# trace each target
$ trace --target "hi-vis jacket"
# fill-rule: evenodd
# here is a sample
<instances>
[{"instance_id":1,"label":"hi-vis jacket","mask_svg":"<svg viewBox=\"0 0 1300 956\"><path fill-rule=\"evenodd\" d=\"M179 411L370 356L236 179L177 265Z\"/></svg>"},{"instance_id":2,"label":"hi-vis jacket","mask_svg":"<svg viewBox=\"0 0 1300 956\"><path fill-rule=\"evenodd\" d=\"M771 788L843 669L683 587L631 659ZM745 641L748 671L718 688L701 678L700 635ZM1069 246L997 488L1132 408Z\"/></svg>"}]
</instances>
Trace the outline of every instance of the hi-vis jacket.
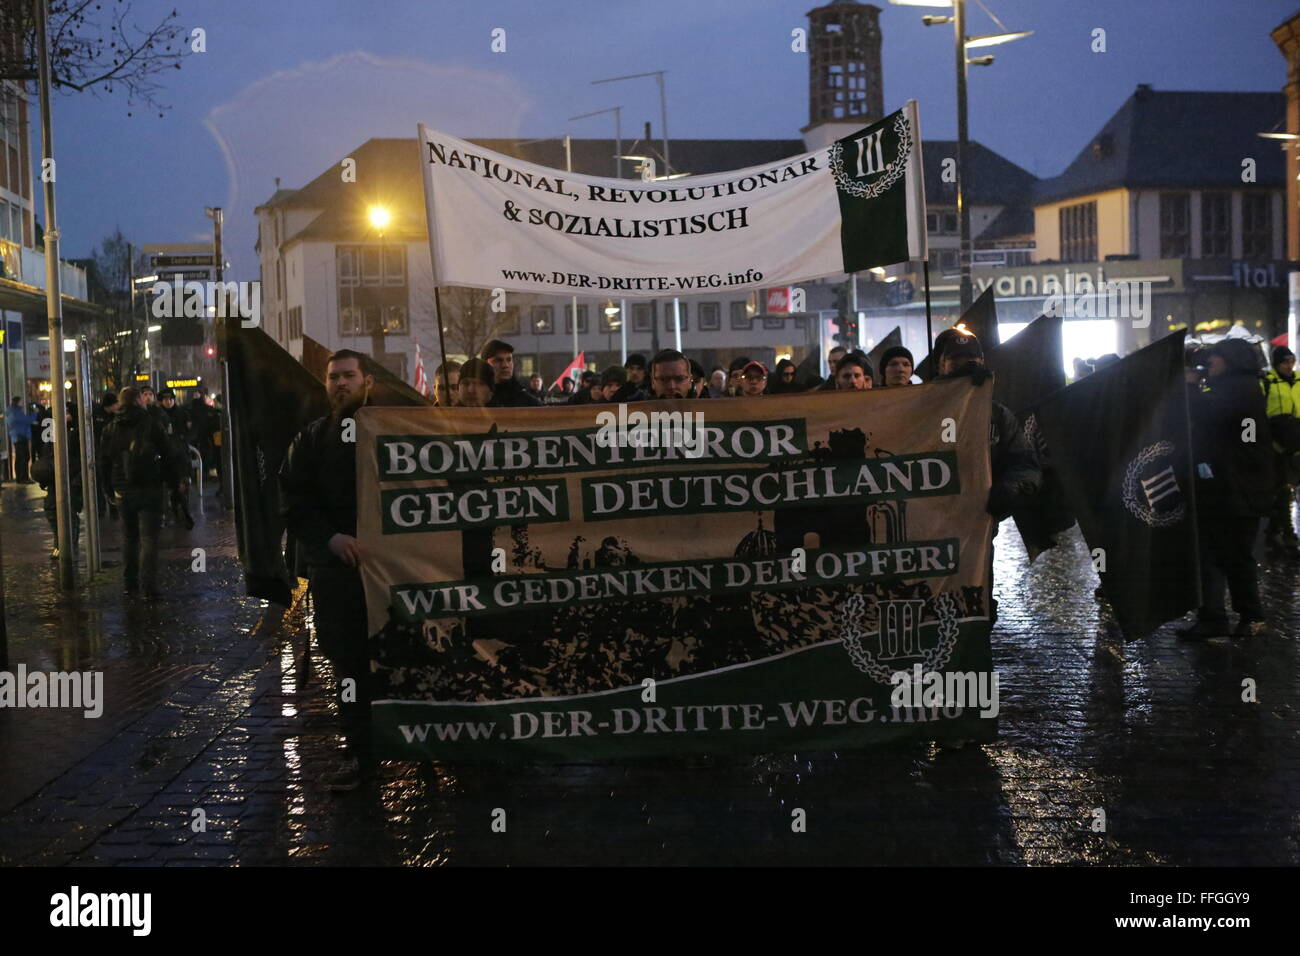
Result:
<instances>
[{"instance_id":1,"label":"hi-vis jacket","mask_svg":"<svg viewBox=\"0 0 1300 956\"><path fill-rule=\"evenodd\" d=\"M1271 418L1275 416L1292 416L1300 419L1300 375L1293 375L1289 381L1282 378L1274 368L1270 368L1263 378L1261 384L1266 396L1267 408L1266 415ZM1283 451L1275 441L1274 446L1275 451Z\"/></svg>"}]
</instances>

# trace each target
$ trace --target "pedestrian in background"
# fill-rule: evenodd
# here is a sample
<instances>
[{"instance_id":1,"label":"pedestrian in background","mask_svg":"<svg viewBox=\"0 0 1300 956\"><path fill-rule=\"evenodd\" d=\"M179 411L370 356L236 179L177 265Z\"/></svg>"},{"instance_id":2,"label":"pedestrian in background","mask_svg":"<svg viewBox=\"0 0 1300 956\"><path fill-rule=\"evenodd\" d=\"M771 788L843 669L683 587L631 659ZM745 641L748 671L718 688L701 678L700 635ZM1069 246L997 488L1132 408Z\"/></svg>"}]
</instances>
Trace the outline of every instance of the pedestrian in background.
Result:
<instances>
[{"instance_id":1,"label":"pedestrian in background","mask_svg":"<svg viewBox=\"0 0 1300 956\"><path fill-rule=\"evenodd\" d=\"M31 453L32 429L36 422L36 416L28 412L24 406L21 397L14 395L5 416L9 439L13 452L14 480L21 484L32 484L29 471Z\"/></svg>"},{"instance_id":2,"label":"pedestrian in background","mask_svg":"<svg viewBox=\"0 0 1300 956\"><path fill-rule=\"evenodd\" d=\"M1272 504L1274 456L1259 367L1261 357L1251 345L1239 339L1223 339L1205 351L1207 383L1190 404L1201 564L1202 602L1195 623L1179 631L1179 636L1190 641L1229 635L1229 621L1224 602L1225 581L1240 621L1230 632L1234 639L1253 635L1263 623L1254 551L1262 520L1268 516Z\"/></svg>"},{"instance_id":3,"label":"pedestrian in background","mask_svg":"<svg viewBox=\"0 0 1300 956\"><path fill-rule=\"evenodd\" d=\"M131 597L142 590L147 599L157 599L158 539L164 505L164 484L174 482L173 459L168 452L169 437L162 422L144 407L138 389L128 386L119 395L120 409L105 431L102 452L108 477L108 492L116 499L123 523L124 591Z\"/></svg>"}]
</instances>

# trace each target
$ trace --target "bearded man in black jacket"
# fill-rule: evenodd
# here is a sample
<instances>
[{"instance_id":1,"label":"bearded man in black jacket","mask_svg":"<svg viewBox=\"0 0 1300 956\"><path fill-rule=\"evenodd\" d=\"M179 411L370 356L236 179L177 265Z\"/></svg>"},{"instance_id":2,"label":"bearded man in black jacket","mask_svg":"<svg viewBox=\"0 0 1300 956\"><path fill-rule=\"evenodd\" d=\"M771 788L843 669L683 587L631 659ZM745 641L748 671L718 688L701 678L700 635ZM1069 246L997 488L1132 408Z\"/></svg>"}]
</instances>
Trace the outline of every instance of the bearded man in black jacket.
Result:
<instances>
[{"instance_id":1,"label":"bearded man in black jacket","mask_svg":"<svg viewBox=\"0 0 1300 956\"><path fill-rule=\"evenodd\" d=\"M349 755L335 773L325 775L325 785L332 790L353 790L373 771L370 746L370 703L367 611L359 568L365 557L357 540L356 443L344 437L357 410L367 402L374 378L364 372L363 356L346 348L331 355L326 365L326 386L332 412L308 424L292 441L280 471L281 509L288 530L297 540L308 569L318 643L333 664L340 687L340 714Z\"/></svg>"}]
</instances>

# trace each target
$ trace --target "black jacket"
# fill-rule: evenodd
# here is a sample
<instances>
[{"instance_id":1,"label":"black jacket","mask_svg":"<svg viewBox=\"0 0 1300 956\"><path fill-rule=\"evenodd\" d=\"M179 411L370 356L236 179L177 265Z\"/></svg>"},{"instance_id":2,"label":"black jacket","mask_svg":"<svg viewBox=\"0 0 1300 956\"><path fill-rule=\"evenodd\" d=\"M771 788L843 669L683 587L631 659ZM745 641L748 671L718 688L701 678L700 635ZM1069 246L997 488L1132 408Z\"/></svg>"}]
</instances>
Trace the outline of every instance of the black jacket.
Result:
<instances>
[{"instance_id":1,"label":"black jacket","mask_svg":"<svg viewBox=\"0 0 1300 956\"><path fill-rule=\"evenodd\" d=\"M135 488L161 487L163 483L172 484L178 479L170 451L170 436L165 424L166 416L160 410L156 412L137 406L129 406L118 412L106 427L100 451L104 461L103 473L107 481L106 491L111 495ZM157 480L130 482L126 470L127 456L133 441L151 443L158 458Z\"/></svg>"},{"instance_id":2,"label":"black jacket","mask_svg":"<svg viewBox=\"0 0 1300 956\"><path fill-rule=\"evenodd\" d=\"M1035 450L1025 434L1017 416L1006 406L993 401L990 422L990 447L992 484L986 510L999 522L1032 504L1042 489L1042 469ZM984 365L969 364L959 368L947 376L936 376L940 380L946 378L970 377L975 385L983 386L991 382L992 375Z\"/></svg>"},{"instance_id":3,"label":"black jacket","mask_svg":"<svg viewBox=\"0 0 1300 956\"><path fill-rule=\"evenodd\" d=\"M1197 507L1205 513L1228 517L1263 517L1269 515L1273 491L1273 455L1265 398L1258 375L1251 371L1231 370L1209 380L1203 392L1190 393L1194 462L1208 464L1212 475L1209 479L1197 476ZM1246 420L1255 421L1254 441L1245 441L1242 436L1247 431Z\"/></svg>"},{"instance_id":4,"label":"black jacket","mask_svg":"<svg viewBox=\"0 0 1300 956\"><path fill-rule=\"evenodd\" d=\"M307 565L346 567L328 548L328 542L337 532L355 537L357 500L356 477L356 443L342 441L341 418L331 415L312 421L291 442L279 474L281 509L288 530L301 545L303 559Z\"/></svg>"},{"instance_id":5,"label":"black jacket","mask_svg":"<svg viewBox=\"0 0 1300 956\"><path fill-rule=\"evenodd\" d=\"M539 407L544 403L539 399L533 396L518 378L512 378L504 382L495 383L493 390L493 395L487 404L488 407Z\"/></svg>"}]
</instances>

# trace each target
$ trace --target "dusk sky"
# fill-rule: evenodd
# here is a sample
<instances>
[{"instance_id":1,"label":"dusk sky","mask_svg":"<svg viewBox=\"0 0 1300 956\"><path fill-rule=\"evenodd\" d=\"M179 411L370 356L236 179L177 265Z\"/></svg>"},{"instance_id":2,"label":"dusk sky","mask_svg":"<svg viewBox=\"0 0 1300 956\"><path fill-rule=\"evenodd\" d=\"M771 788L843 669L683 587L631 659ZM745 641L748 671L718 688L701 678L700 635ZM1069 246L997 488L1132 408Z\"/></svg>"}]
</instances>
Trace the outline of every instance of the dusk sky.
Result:
<instances>
[{"instance_id":1,"label":"dusk sky","mask_svg":"<svg viewBox=\"0 0 1300 956\"><path fill-rule=\"evenodd\" d=\"M460 137L612 137L612 115L570 123L569 116L622 104L625 136L638 135L647 119L659 135L659 103L652 78L593 87L593 78L667 69L669 135L675 138L796 138L807 119L808 57L791 51L791 29L805 26L809 0L660 0L652 4L617 0L486 0L472 4L406 0L368 4L330 0L132 1L141 26L175 6L181 25L206 29L208 49L166 76L162 99L173 107L162 116L138 107L130 118L124 96L60 95L54 100L59 216L65 257L83 257L117 225L135 243L206 240L212 234L203 206L224 205L230 278L257 278L254 207L271 196L277 175L285 188L302 186L370 137L414 137L417 121ZM984 0L1009 30L1034 30L1034 36L991 50L998 62L970 70L971 137L1039 176L1059 173L1141 82L1163 90L1280 91L1286 65L1268 33L1296 10L1297 0ZM923 9L882 3L885 111L916 98L926 139L956 138L952 28L922 26ZM968 31L973 35L1001 31L974 2ZM490 52L491 30L506 29L507 52ZM1092 30L1106 29L1106 53L1091 53ZM1278 148L1262 139L1242 150Z\"/></svg>"}]
</instances>

